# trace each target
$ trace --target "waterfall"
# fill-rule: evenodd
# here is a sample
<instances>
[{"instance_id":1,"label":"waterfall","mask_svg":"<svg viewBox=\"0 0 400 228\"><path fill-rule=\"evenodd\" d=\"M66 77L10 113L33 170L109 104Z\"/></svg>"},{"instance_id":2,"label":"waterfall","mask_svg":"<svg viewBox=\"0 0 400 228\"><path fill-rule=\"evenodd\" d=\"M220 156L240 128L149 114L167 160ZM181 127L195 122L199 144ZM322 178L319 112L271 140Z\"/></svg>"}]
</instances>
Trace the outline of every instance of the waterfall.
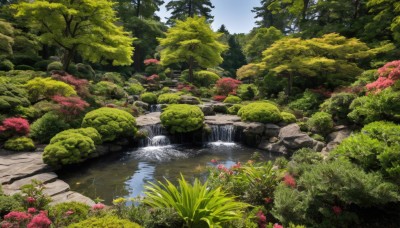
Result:
<instances>
[{"instance_id":1,"label":"waterfall","mask_svg":"<svg viewBox=\"0 0 400 228\"><path fill-rule=\"evenodd\" d=\"M164 133L161 124L157 124L155 125L151 125L145 126L140 129L140 131L143 131L147 133L147 137L139 141L141 142L139 143L141 147L154 146L165 146L170 145L170 141L168 137L162 134Z\"/></svg>"},{"instance_id":2,"label":"waterfall","mask_svg":"<svg viewBox=\"0 0 400 228\"><path fill-rule=\"evenodd\" d=\"M209 125L211 129L211 132L209 136L208 137L208 142L216 142L220 141L225 142L234 142L235 136L236 130L235 132L235 127L232 125Z\"/></svg>"},{"instance_id":3,"label":"waterfall","mask_svg":"<svg viewBox=\"0 0 400 228\"><path fill-rule=\"evenodd\" d=\"M154 104L150 105L150 112L161 112L162 110L162 104Z\"/></svg>"}]
</instances>

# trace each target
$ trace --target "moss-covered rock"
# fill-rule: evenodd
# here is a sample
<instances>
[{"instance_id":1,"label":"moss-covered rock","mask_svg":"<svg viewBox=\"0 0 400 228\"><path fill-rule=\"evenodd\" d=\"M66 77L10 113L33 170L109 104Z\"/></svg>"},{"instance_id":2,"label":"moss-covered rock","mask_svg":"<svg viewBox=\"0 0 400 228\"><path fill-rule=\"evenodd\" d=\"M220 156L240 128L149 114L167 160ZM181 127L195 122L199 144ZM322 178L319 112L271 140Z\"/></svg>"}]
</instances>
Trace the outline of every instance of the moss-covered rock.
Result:
<instances>
[{"instance_id":1,"label":"moss-covered rock","mask_svg":"<svg viewBox=\"0 0 400 228\"><path fill-rule=\"evenodd\" d=\"M100 134L102 136L102 140L105 142L113 141L120 138L126 138L133 137L137 130L136 125L136 120L132 115L125 111L114 108L103 107L99 109L94 110L86 114L84 118L82 123L82 127L92 127L96 129Z\"/></svg>"},{"instance_id":2,"label":"moss-covered rock","mask_svg":"<svg viewBox=\"0 0 400 228\"><path fill-rule=\"evenodd\" d=\"M200 108L196 106L189 105L183 104L174 104L176 105L171 105L164 109L164 110L160 117L162 125L166 127L171 133L181 133L190 132L198 129L202 127L204 119L204 115Z\"/></svg>"},{"instance_id":3,"label":"moss-covered rock","mask_svg":"<svg viewBox=\"0 0 400 228\"><path fill-rule=\"evenodd\" d=\"M266 102L255 102L247 105L241 108L238 112L238 116L240 116L242 121L258 122L265 123L276 123L282 120L282 115L281 117L280 111L276 106L270 103Z\"/></svg>"}]
</instances>

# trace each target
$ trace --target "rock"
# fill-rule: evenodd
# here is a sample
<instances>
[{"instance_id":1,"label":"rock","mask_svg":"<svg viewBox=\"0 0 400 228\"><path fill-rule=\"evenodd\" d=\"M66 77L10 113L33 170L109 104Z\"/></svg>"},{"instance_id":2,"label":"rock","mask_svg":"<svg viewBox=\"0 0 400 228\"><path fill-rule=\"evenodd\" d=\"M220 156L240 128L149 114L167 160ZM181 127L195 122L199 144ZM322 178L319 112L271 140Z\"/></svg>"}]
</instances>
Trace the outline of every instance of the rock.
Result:
<instances>
[{"instance_id":1,"label":"rock","mask_svg":"<svg viewBox=\"0 0 400 228\"><path fill-rule=\"evenodd\" d=\"M48 183L44 185L45 189L44 189L43 193L47 195L52 196L65 192L67 192L70 188L70 186L66 183L65 182L60 180L56 180L56 181L49 183Z\"/></svg>"},{"instance_id":2,"label":"rock","mask_svg":"<svg viewBox=\"0 0 400 228\"><path fill-rule=\"evenodd\" d=\"M142 101L135 101L134 104L136 107L139 107L144 109L147 110L149 109L149 104Z\"/></svg>"},{"instance_id":3,"label":"rock","mask_svg":"<svg viewBox=\"0 0 400 228\"><path fill-rule=\"evenodd\" d=\"M326 144L322 142L318 141L315 141L315 142L312 149L317 152L321 152L325 146Z\"/></svg>"},{"instance_id":4,"label":"rock","mask_svg":"<svg viewBox=\"0 0 400 228\"><path fill-rule=\"evenodd\" d=\"M325 148L322 149L322 152L326 153L331 151L337 147L343 140L351 135L351 131L346 128L338 128L343 130L336 131L329 134L327 138L328 142L328 143Z\"/></svg>"},{"instance_id":5,"label":"rock","mask_svg":"<svg viewBox=\"0 0 400 228\"><path fill-rule=\"evenodd\" d=\"M180 101L180 103L185 104L190 104L195 105L200 104L200 100L196 97L188 95L183 95L179 98L181 98Z\"/></svg>"},{"instance_id":6,"label":"rock","mask_svg":"<svg viewBox=\"0 0 400 228\"><path fill-rule=\"evenodd\" d=\"M160 124L161 123L160 116L161 113L159 112L154 112L152 113L151 113L137 117L136 120L136 124L138 127L142 127L144 126Z\"/></svg>"},{"instance_id":7,"label":"rock","mask_svg":"<svg viewBox=\"0 0 400 228\"><path fill-rule=\"evenodd\" d=\"M11 195L19 191L20 188L24 185L31 184L33 179L41 182L45 184L56 180L57 179L57 175L55 173L51 172L48 173L43 173L24 178L16 181L9 185L3 185L3 189L5 193Z\"/></svg>"},{"instance_id":8,"label":"rock","mask_svg":"<svg viewBox=\"0 0 400 228\"><path fill-rule=\"evenodd\" d=\"M338 125L334 127L333 130L334 131L339 131L343 130L348 129L348 127L344 125Z\"/></svg>"},{"instance_id":9,"label":"rock","mask_svg":"<svg viewBox=\"0 0 400 228\"><path fill-rule=\"evenodd\" d=\"M235 126L239 129L243 131L244 134L248 133L252 134L256 134L261 136L264 132L265 127L264 124L255 122L235 122L234 125Z\"/></svg>"},{"instance_id":10,"label":"rock","mask_svg":"<svg viewBox=\"0 0 400 228\"><path fill-rule=\"evenodd\" d=\"M96 203L94 201L87 197L80 194L76 192L71 191L67 191L60 194L56 195L53 197L52 198L52 202L49 204L52 206L60 203L67 202L79 202L84 203L90 206L92 206Z\"/></svg>"},{"instance_id":11,"label":"rock","mask_svg":"<svg viewBox=\"0 0 400 228\"><path fill-rule=\"evenodd\" d=\"M271 137L269 140L270 143L275 143L279 141L280 140L276 137Z\"/></svg>"},{"instance_id":12,"label":"rock","mask_svg":"<svg viewBox=\"0 0 400 228\"><path fill-rule=\"evenodd\" d=\"M266 124L265 126L265 130L264 135L268 137L277 137L279 134L281 128L277 125L273 124Z\"/></svg>"},{"instance_id":13,"label":"rock","mask_svg":"<svg viewBox=\"0 0 400 228\"><path fill-rule=\"evenodd\" d=\"M267 150L274 153L287 154L289 153L288 149L283 145L278 143L273 143L275 144L269 144L264 148Z\"/></svg>"},{"instance_id":14,"label":"rock","mask_svg":"<svg viewBox=\"0 0 400 228\"><path fill-rule=\"evenodd\" d=\"M121 145L111 144L110 143L109 148L110 153L112 153L119 152L123 150L123 147Z\"/></svg>"},{"instance_id":15,"label":"rock","mask_svg":"<svg viewBox=\"0 0 400 228\"><path fill-rule=\"evenodd\" d=\"M219 113L226 114L228 112L228 108L226 104L219 102L220 103L215 103L213 106L213 108L214 112Z\"/></svg>"},{"instance_id":16,"label":"rock","mask_svg":"<svg viewBox=\"0 0 400 228\"><path fill-rule=\"evenodd\" d=\"M205 116L205 122L206 124L217 125L231 125L239 121L240 121L240 117L239 117L235 115L225 115L217 114L219 115L211 116Z\"/></svg>"},{"instance_id":17,"label":"rock","mask_svg":"<svg viewBox=\"0 0 400 228\"><path fill-rule=\"evenodd\" d=\"M215 115L215 113L212 105L199 105L199 107L205 116L208 116Z\"/></svg>"}]
</instances>

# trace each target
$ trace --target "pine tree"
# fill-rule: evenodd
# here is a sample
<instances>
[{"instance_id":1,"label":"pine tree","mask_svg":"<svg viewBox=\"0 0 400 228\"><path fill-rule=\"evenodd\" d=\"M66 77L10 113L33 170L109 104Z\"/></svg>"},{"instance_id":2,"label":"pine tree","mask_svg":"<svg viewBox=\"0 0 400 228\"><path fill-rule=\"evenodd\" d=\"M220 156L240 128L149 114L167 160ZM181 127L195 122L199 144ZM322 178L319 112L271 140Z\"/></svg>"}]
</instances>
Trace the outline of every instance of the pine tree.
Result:
<instances>
[{"instance_id":1,"label":"pine tree","mask_svg":"<svg viewBox=\"0 0 400 228\"><path fill-rule=\"evenodd\" d=\"M206 17L207 21L211 21L213 18L212 14L211 16L211 11L214 7L211 2L210 0L172 0L166 5L166 9L171 12L171 16L166 23L171 25L174 24L174 20L183 20L187 18L188 17L192 17L196 15Z\"/></svg>"}]
</instances>

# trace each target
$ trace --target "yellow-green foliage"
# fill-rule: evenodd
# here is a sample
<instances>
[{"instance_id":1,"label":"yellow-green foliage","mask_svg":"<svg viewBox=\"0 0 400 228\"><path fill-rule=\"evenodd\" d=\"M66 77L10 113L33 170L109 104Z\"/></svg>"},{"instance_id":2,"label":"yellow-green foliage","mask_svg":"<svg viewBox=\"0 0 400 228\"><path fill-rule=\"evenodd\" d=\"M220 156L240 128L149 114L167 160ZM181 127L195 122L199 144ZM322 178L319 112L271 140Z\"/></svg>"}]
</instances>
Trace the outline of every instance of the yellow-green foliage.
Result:
<instances>
[{"instance_id":1,"label":"yellow-green foliage","mask_svg":"<svg viewBox=\"0 0 400 228\"><path fill-rule=\"evenodd\" d=\"M52 112L48 112L34 122L33 123L30 128L30 136L36 141L40 143L48 143L52 137L53 137L58 133L71 127L70 126L64 119L59 117L58 115Z\"/></svg>"},{"instance_id":2,"label":"yellow-green foliage","mask_svg":"<svg viewBox=\"0 0 400 228\"><path fill-rule=\"evenodd\" d=\"M107 0L97 0L75 1L68 2L61 0L50 1L44 0L38 0L31 2L23 2L13 5L13 8L17 10L16 17L26 17L30 21L27 25L34 27L39 23L41 24L41 41L46 44L57 45L64 49L67 55L72 56L76 52L80 54L83 58L92 62L108 62L104 60L112 60L112 65L127 65L132 63L133 48L132 45L134 39L129 36L129 33L123 31L123 28L115 23L117 19L114 9L114 2Z\"/></svg>"},{"instance_id":3,"label":"yellow-green foliage","mask_svg":"<svg viewBox=\"0 0 400 228\"><path fill-rule=\"evenodd\" d=\"M86 219L87 219L88 215L90 211L90 207L86 204L78 202L63 202L65 203L60 203L55 205L50 208L49 212L49 218L53 221L53 225L56 227L64 227L68 225L73 223L77 223ZM73 213L67 215L68 210L73 212Z\"/></svg>"},{"instance_id":4,"label":"yellow-green foliage","mask_svg":"<svg viewBox=\"0 0 400 228\"><path fill-rule=\"evenodd\" d=\"M130 84L127 90L130 94L134 95L138 95L145 91L145 88L140 84Z\"/></svg>"},{"instance_id":5,"label":"yellow-green foliage","mask_svg":"<svg viewBox=\"0 0 400 228\"><path fill-rule=\"evenodd\" d=\"M194 73L193 78L193 84L199 87L209 87L214 84L216 83L216 81L220 79L219 75L213 72L205 70L201 70Z\"/></svg>"},{"instance_id":6,"label":"yellow-green foliage","mask_svg":"<svg viewBox=\"0 0 400 228\"><path fill-rule=\"evenodd\" d=\"M19 137L17 138L12 138L7 140L4 145L4 148L8 150L17 151L33 151L35 148L35 146L32 140L32 139L25 137Z\"/></svg>"},{"instance_id":7,"label":"yellow-green foliage","mask_svg":"<svg viewBox=\"0 0 400 228\"><path fill-rule=\"evenodd\" d=\"M240 104L235 104L229 108L228 109L228 114L235 115L237 115L238 111L244 106Z\"/></svg>"},{"instance_id":8,"label":"yellow-green foliage","mask_svg":"<svg viewBox=\"0 0 400 228\"><path fill-rule=\"evenodd\" d=\"M72 86L60 81L55 80L51 78L45 78L37 77L25 83L25 88L28 92L29 100L34 101L36 101L42 98L50 98L57 94L60 95L68 97L69 96L75 95L77 94L73 87Z\"/></svg>"},{"instance_id":9,"label":"yellow-green foliage","mask_svg":"<svg viewBox=\"0 0 400 228\"><path fill-rule=\"evenodd\" d=\"M230 96L226 97L224 101L222 102L227 103L236 104L241 102L242 100L240 97L232 95L228 95Z\"/></svg>"},{"instance_id":10,"label":"yellow-green foliage","mask_svg":"<svg viewBox=\"0 0 400 228\"><path fill-rule=\"evenodd\" d=\"M283 122L287 123L287 124L291 123L295 123L297 120L295 116L296 115L294 115L291 113L285 112L281 112L281 114Z\"/></svg>"},{"instance_id":11,"label":"yellow-green foliage","mask_svg":"<svg viewBox=\"0 0 400 228\"><path fill-rule=\"evenodd\" d=\"M109 216L101 217L92 217L83 221L69 225L68 228L97 228L101 227L108 228L140 228L141 226L137 224L125 219L121 219L115 216L107 215Z\"/></svg>"},{"instance_id":12,"label":"yellow-green foliage","mask_svg":"<svg viewBox=\"0 0 400 228\"><path fill-rule=\"evenodd\" d=\"M56 142L52 143L45 147L42 157L44 162L52 166L56 167L64 165L80 163L90 157L91 153L95 151L95 145L93 141L90 137L83 135L79 133L58 133L63 135L62 139L58 140L53 140ZM57 134L54 138L58 138Z\"/></svg>"},{"instance_id":13,"label":"yellow-green foliage","mask_svg":"<svg viewBox=\"0 0 400 228\"><path fill-rule=\"evenodd\" d=\"M61 62L56 61L51 63L47 66L47 71L50 71L48 72L55 70L62 70L63 68L63 66Z\"/></svg>"},{"instance_id":14,"label":"yellow-green foliage","mask_svg":"<svg viewBox=\"0 0 400 228\"><path fill-rule=\"evenodd\" d=\"M13 35L14 37L14 29L11 24L2 20L0 20L0 59L1 59L8 56L8 55L12 55L13 51L12 50L12 46L14 42Z\"/></svg>"},{"instance_id":15,"label":"yellow-green foliage","mask_svg":"<svg viewBox=\"0 0 400 228\"><path fill-rule=\"evenodd\" d=\"M308 128L312 131L324 134L330 133L334 125L334 123L332 119L332 115L328 113L324 112L317 112L310 117L307 122Z\"/></svg>"},{"instance_id":16,"label":"yellow-green foliage","mask_svg":"<svg viewBox=\"0 0 400 228\"><path fill-rule=\"evenodd\" d=\"M150 92L145 92L147 93L143 93L140 97L141 101L145 102L149 104L156 104L157 102L157 97L154 93Z\"/></svg>"},{"instance_id":17,"label":"yellow-green foliage","mask_svg":"<svg viewBox=\"0 0 400 228\"><path fill-rule=\"evenodd\" d=\"M202 127L204 119L204 115L200 108L196 106L184 104L177 104L173 105L166 107L160 117L162 125L168 128L171 133L181 133L190 132L198 129Z\"/></svg>"},{"instance_id":18,"label":"yellow-green foliage","mask_svg":"<svg viewBox=\"0 0 400 228\"><path fill-rule=\"evenodd\" d=\"M165 93L160 95L157 100L157 103L162 104L179 104L180 100L180 98L179 94L175 93Z\"/></svg>"},{"instance_id":19,"label":"yellow-green foliage","mask_svg":"<svg viewBox=\"0 0 400 228\"><path fill-rule=\"evenodd\" d=\"M249 79L253 79L257 77L260 72L260 65L258 64L257 64L252 63L245 65L238 69L237 70L236 74L238 80Z\"/></svg>"},{"instance_id":20,"label":"yellow-green foliage","mask_svg":"<svg viewBox=\"0 0 400 228\"><path fill-rule=\"evenodd\" d=\"M82 123L82 127L92 127L96 129L100 134L104 142L113 141L117 139L127 137L125 138L133 137L136 131L136 120L132 115L125 111L113 108L104 107L99 109L94 110L86 114L84 118Z\"/></svg>"},{"instance_id":21,"label":"yellow-green foliage","mask_svg":"<svg viewBox=\"0 0 400 228\"><path fill-rule=\"evenodd\" d=\"M237 115L240 116L242 121L256 122L267 123L276 123L282 120L282 115L281 117L280 111L276 106L267 102L255 102L247 105L243 107L239 110Z\"/></svg>"},{"instance_id":22,"label":"yellow-green foliage","mask_svg":"<svg viewBox=\"0 0 400 228\"><path fill-rule=\"evenodd\" d=\"M120 99L124 97L126 93L122 87L112 82L106 81L100 81L92 87L94 94L102 96L105 96L106 98L113 99Z\"/></svg>"},{"instance_id":23,"label":"yellow-green foliage","mask_svg":"<svg viewBox=\"0 0 400 228\"><path fill-rule=\"evenodd\" d=\"M6 112L10 111L18 106L23 106L25 107L30 105L26 92L22 89L13 84L8 80L1 78L0 81L0 111Z\"/></svg>"},{"instance_id":24,"label":"yellow-green foliage","mask_svg":"<svg viewBox=\"0 0 400 228\"><path fill-rule=\"evenodd\" d=\"M102 143L101 135L99 133L95 128L91 127L88 127L86 128L71 129L65 130L59 133L50 140L50 144L53 144L59 141L61 141L66 139L71 136L69 135L72 134L77 133L88 137L92 139L95 144L98 145Z\"/></svg>"}]
</instances>

